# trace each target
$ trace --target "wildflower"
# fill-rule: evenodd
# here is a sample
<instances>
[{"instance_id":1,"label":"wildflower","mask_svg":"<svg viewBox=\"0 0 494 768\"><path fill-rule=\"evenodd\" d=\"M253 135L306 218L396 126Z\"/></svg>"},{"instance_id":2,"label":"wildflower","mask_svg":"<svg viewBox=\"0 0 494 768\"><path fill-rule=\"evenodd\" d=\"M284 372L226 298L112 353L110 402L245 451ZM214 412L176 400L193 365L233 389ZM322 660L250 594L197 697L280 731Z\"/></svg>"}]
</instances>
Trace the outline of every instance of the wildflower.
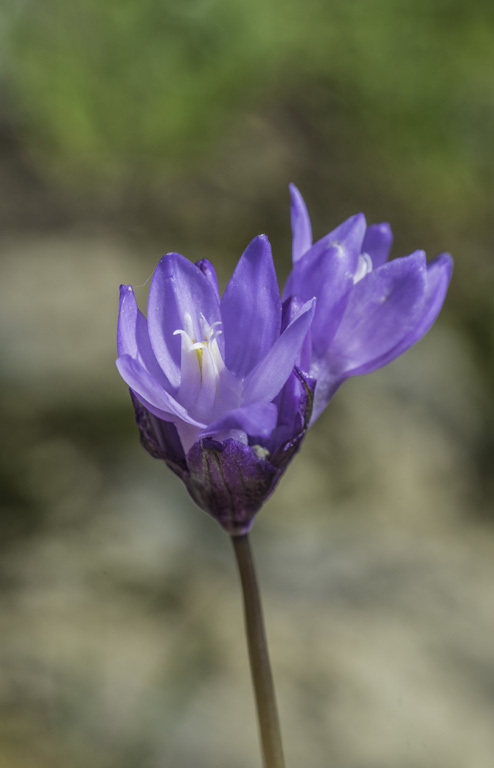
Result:
<instances>
[{"instance_id":1,"label":"wildflower","mask_svg":"<svg viewBox=\"0 0 494 768\"><path fill-rule=\"evenodd\" d=\"M282 306L270 245L265 235L254 239L243 254L221 299L214 269L207 259L194 264L176 252L165 255L155 270L150 287L147 318L139 311L131 285L121 285L117 340L119 373L129 386L143 445L153 456L163 459L183 481L197 504L216 518L231 535L241 535L249 529L254 515L272 491L305 434L311 414L313 381L295 366L314 314L314 298L301 303L289 300Z\"/></svg>"},{"instance_id":2,"label":"wildflower","mask_svg":"<svg viewBox=\"0 0 494 768\"><path fill-rule=\"evenodd\" d=\"M176 252L165 255L156 267L150 288L147 319L139 312L132 286L121 285L117 345L117 368L130 389L143 446L155 457L160 458L182 479L196 503L218 520L230 535L245 535L262 503L268 498L312 423L347 377L371 372L402 354L429 330L442 306L452 272L452 258L444 252L428 265L423 251L387 262L393 236L387 223L368 226L362 213L352 217L313 244L310 219L300 192L292 185L293 268L286 283L282 305L268 239L264 236L256 237L245 250L221 298L213 265L205 258L195 265Z\"/></svg>"},{"instance_id":3,"label":"wildflower","mask_svg":"<svg viewBox=\"0 0 494 768\"><path fill-rule=\"evenodd\" d=\"M387 262L392 242L392 233L388 223L367 226L363 213L355 215L313 244L310 218L302 196L295 186L291 185L291 216L293 240L293 267L286 284L284 294L285 298L296 296L302 301L315 296L317 300L314 317L310 331L310 343L305 345L303 367L316 381L312 422L318 417L338 388L349 377L371 372L385 365L407 350L428 332L443 305L452 271L452 258L444 252L427 265L424 251L418 250L405 257Z\"/></svg>"}]
</instances>

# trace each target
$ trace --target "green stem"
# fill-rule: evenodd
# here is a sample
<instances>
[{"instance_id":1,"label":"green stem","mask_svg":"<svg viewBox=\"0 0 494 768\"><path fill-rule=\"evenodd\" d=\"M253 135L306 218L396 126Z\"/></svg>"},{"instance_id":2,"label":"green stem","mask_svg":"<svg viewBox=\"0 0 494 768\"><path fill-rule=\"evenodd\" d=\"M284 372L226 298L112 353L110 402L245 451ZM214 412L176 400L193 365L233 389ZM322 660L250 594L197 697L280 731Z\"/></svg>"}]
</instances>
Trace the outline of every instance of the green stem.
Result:
<instances>
[{"instance_id":1,"label":"green stem","mask_svg":"<svg viewBox=\"0 0 494 768\"><path fill-rule=\"evenodd\" d=\"M243 594L246 630L252 678L256 701L264 768L284 768L284 762L275 694L264 625L260 595L248 535L233 536L232 540L241 581Z\"/></svg>"}]
</instances>

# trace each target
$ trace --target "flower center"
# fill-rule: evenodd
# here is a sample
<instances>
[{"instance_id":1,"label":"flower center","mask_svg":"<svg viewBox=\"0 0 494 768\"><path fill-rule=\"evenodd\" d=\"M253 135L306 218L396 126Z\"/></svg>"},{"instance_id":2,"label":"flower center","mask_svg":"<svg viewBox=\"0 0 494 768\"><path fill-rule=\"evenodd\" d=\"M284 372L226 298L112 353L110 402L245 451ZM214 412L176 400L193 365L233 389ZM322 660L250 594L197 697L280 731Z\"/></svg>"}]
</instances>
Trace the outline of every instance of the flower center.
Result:
<instances>
[{"instance_id":1,"label":"flower center","mask_svg":"<svg viewBox=\"0 0 494 768\"><path fill-rule=\"evenodd\" d=\"M184 328L175 330L173 334L181 336L181 381L177 395L177 399L196 419L208 421L211 417L222 372L226 369L217 340L222 331L217 327L221 325L219 321L209 324L202 313L194 322L190 313L186 312L184 316ZM196 333L199 325L200 332Z\"/></svg>"},{"instance_id":2,"label":"flower center","mask_svg":"<svg viewBox=\"0 0 494 768\"><path fill-rule=\"evenodd\" d=\"M184 317L184 321L185 329L179 329L175 330L173 335L180 335L182 338L182 354L190 352L194 352L197 358L201 375L203 372L203 361L205 352L214 356L215 367L218 368L218 362L223 362L221 356L216 340L218 336L223 332L216 327L221 325L221 321L217 321L209 325L202 314L200 317L202 332L202 341L197 341L194 337L194 332L193 323L191 315L187 312Z\"/></svg>"},{"instance_id":3,"label":"flower center","mask_svg":"<svg viewBox=\"0 0 494 768\"><path fill-rule=\"evenodd\" d=\"M186 408L193 418L207 424L225 412L239 406L243 384L226 368L218 342L218 338L223 332L218 328L223 324L219 321L210 324L202 314L192 319L191 313L185 312L183 320L185 328L175 330L173 334L181 337L181 380L176 396L177 401Z\"/></svg>"}]
</instances>

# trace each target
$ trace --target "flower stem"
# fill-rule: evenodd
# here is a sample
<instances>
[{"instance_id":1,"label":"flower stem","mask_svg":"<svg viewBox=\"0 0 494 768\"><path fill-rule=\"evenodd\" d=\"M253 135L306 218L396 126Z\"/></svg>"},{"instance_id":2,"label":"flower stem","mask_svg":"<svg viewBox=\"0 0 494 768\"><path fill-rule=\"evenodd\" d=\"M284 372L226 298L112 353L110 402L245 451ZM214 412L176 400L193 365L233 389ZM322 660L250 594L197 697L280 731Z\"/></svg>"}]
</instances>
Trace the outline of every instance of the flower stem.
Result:
<instances>
[{"instance_id":1,"label":"flower stem","mask_svg":"<svg viewBox=\"0 0 494 768\"><path fill-rule=\"evenodd\" d=\"M241 581L243 594L246 630L252 678L256 701L264 768L284 768L284 762L279 722L265 630L260 596L248 534L238 536L231 536Z\"/></svg>"}]
</instances>

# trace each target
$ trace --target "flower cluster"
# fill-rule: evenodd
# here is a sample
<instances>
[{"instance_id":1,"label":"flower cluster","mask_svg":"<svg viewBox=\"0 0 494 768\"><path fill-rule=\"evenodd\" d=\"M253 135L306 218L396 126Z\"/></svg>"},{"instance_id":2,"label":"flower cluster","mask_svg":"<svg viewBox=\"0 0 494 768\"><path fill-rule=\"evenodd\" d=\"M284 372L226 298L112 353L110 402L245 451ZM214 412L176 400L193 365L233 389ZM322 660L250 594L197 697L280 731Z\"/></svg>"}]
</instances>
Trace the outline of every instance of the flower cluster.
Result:
<instances>
[{"instance_id":1,"label":"flower cluster","mask_svg":"<svg viewBox=\"0 0 494 768\"><path fill-rule=\"evenodd\" d=\"M442 306L451 274L452 258L444 253L427 266L423 250L387 263L392 237L388 224L367 226L363 214L355 215L313 245L309 215L300 193L292 185L293 266L281 300L269 242L265 236L256 237L246 249L221 297L212 263L204 259L194 264L176 252L163 256L154 273L149 294L147 320L138 309L132 286L121 285L117 341L119 373L129 386L143 445L181 477L197 505L214 516L230 535L245 534L262 503L268 498L313 421L346 378L375 370L400 355L427 332Z\"/></svg>"},{"instance_id":2,"label":"flower cluster","mask_svg":"<svg viewBox=\"0 0 494 768\"><path fill-rule=\"evenodd\" d=\"M444 252L427 265L425 252L419 249L408 256L388 261L393 238L389 224L384 223L367 226L363 213L355 215L313 244L310 218L302 196L295 186L291 185L291 216L293 239L293 268L288 278L284 293L285 297L298 296L300 301L313 296L317 300L314 319L310 330L305 367L317 381L312 421L318 417L343 381L352 376L368 373L385 365L403 353L425 335L434 322L443 304L451 276L453 263L450 255Z\"/></svg>"}]
</instances>

